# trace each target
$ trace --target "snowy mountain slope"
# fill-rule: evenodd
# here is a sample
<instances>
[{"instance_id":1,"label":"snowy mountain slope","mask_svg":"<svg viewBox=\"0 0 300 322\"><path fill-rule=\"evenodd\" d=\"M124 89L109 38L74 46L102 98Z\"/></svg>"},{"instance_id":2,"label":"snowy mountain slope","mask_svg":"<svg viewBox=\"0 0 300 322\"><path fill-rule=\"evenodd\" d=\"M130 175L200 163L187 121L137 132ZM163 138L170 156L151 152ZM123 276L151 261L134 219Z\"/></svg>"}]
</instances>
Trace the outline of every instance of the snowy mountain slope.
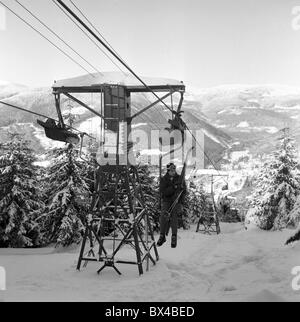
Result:
<instances>
[{"instance_id":1,"label":"snowy mountain slope","mask_svg":"<svg viewBox=\"0 0 300 322\"><path fill-rule=\"evenodd\" d=\"M209 88L203 88L199 89L191 86L187 87L186 100L200 101L207 106L207 103L212 102L216 103L218 99L226 100L228 102L238 102L238 100L247 101L256 105L264 104L267 107L271 107L278 103L285 105L294 105L299 102L300 88L291 86L271 84L267 85L228 84Z\"/></svg>"},{"instance_id":2,"label":"snowy mountain slope","mask_svg":"<svg viewBox=\"0 0 300 322\"><path fill-rule=\"evenodd\" d=\"M20 84L8 83L10 82L0 80L0 99L6 98L17 94L21 92L25 91L29 88L28 87Z\"/></svg>"},{"instance_id":3,"label":"snowy mountain slope","mask_svg":"<svg viewBox=\"0 0 300 322\"><path fill-rule=\"evenodd\" d=\"M284 127L289 126L300 144L300 133L298 129L300 124L299 114L300 110L300 88L280 85L224 85L212 88L194 89L188 90L186 97L186 104L197 106L203 114L205 114L214 126L220 129L241 143L235 148L240 149L250 148L252 153L268 153L273 148L276 136L279 130Z\"/></svg>"},{"instance_id":4,"label":"snowy mountain slope","mask_svg":"<svg viewBox=\"0 0 300 322\"><path fill-rule=\"evenodd\" d=\"M212 88L197 89L187 86L183 107L184 113L183 118L191 129L202 129L205 134L205 149L214 161L219 160L225 152L249 150L251 154L259 154L268 153L274 148L278 131L285 126L289 126L298 143L300 143L300 89L295 87L272 85L225 85ZM15 88L15 86L8 83L2 82L0 86L0 97L10 103L26 107L34 111L56 118L53 95L50 88L40 88L32 89L17 85L17 90L9 92L7 88ZM148 132L154 129L168 127L169 112L162 106L158 105L135 119L134 123L139 124L139 128ZM36 117L1 105L0 110L0 128L16 122L22 123L29 122L35 125ZM85 122L94 116L88 111L83 109L73 102L72 104L77 115L75 126L82 128L86 127ZM150 95L140 95L134 94L132 98L133 112L136 112L149 104L154 98ZM77 97L98 110L100 100L95 95L85 95L81 94ZM62 97L62 103L64 114L69 111L69 100ZM175 106L178 99L174 94L174 100Z\"/></svg>"},{"instance_id":5,"label":"snowy mountain slope","mask_svg":"<svg viewBox=\"0 0 300 322\"><path fill-rule=\"evenodd\" d=\"M127 301L131 302L200 301L299 301L299 293L293 290L291 286L292 280L295 276L291 274L292 268L299 265L299 243L289 247L283 245L291 231L287 230L271 233L259 230L246 231L241 224L221 224L222 233L218 236L195 233L195 226L191 231L180 230L177 249L171 249L169 239L159 250L160 259L155 266L150 265L150 270L139 277L137 269L134 265L128 265L116 264L123 274L119 277L112 268L106 268L98 276L96 272L102 264L93 262L79 272L76 271L76 264L79 252L78 248L59 250L51 248L35 249L0 249L0 265L5 267L7 271L7 291L0 293L0 297L5 301L103 301L120 302ZM125 247L119 253L120 258L126 259L135 252Z\"/></svg>"},{"instance_id":6,"label":"snowy mountain slope","mask_svg":"<svg viewBox=\"0 0 300 322\"><path fill-rule=\"evenodd\" d=\"M30 146L33 150L39 154L39 153L44 152L44 143L40 141L41 130L36 128L32 123L16 123L11 125L3 127L0 127L0 142L5 142L9 137L9 133L15 133L13 132L22 133L24 139L29 141L30 142Z\"/></svg>"}]
</instances>

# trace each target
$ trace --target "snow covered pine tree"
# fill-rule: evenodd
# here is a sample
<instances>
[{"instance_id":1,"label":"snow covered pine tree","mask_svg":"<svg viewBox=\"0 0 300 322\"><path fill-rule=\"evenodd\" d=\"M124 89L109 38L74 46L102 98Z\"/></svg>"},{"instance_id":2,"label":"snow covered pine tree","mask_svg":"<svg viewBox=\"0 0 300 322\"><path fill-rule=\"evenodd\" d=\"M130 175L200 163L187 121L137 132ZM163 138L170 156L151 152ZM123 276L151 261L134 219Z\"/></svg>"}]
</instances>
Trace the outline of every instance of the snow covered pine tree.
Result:
<instances>
[{"instance_id":1,"label":"snow covered pine tree","mask_svg":"<svg viewBox=\"0 0 300 322\"><path fill-rule=\"evenodd\" d=\"M266 230L275 229L281 229L288 226L295 226L297 217L293 214L292 210L295 204L297 196L299 195L299 178L296 172L298 165L296 158L296 151L294 141L290 136L288 127L281 130L281 134L277 148L269 160L263 166L255 180L254 184L256 188L251 197L250 202L250 209L247 215L247 220L254 220L259 227Z\"/></svg>"},{"instance_id":2,"label":"snow covered pine tree","mask_svg":"<svg viewBox=\"0 0 300 322\"><path fill-rule=\"evenodd\" d=\"M38 182L36 177L37 169L33 164L35 158L33 152L29 147L27 141L22 140L21 135L16 133L9 133L9 141L0 145L0 247L25 247L38 246L40 242L38 225L36 224L35 219L38 215L44 209L44 205L41 201Z\"/></svg>"},{"instance_id":3,"label":"snow covered pine tree","mask_svg":"<svg viewBox=\"0 0 300 322\"><path fill-rule=\"evenodd\" d=\"M198 184L198 185L193 184L193 185L189 187L187 195L184 204L185 215L183 219L184 220L187 227L192 223L197 223L202 212L210 211L210 210L212 206L210 198L208 198L208 196L205 192L202 185Z\"/></svg>"},{"instance_id":4,"label":"snow covered pine tree","mask_svg":"<svg viewBox=\"0 0 300 322\"><path fill-rule=\"evenodd\" d=\"M86 165L78 156L78 152L70 143L65 147L51 151L53 156L46 179L48 183L48 202L47 211L43 217L43 230L50 242L54 242L63 246L67 246L71 244L80 242L84 227L85 220L89 203L89 187L86 181L83 177L86 172Z\"/></svg>"},{"instance_id":5,"label":"snow covered pine tree","mask_svg":"<svg viewBox=\"0 0 300 322\"><path fill-rule=\"evenodd\" d=\"M289 238L286 242L286 244L287 244L300 240L300 192L297 197L297 199L293 208L289 216L290 216L290 219L295 225L297 222L298 226L296 233Z\"/></svg>"}]
</instances>

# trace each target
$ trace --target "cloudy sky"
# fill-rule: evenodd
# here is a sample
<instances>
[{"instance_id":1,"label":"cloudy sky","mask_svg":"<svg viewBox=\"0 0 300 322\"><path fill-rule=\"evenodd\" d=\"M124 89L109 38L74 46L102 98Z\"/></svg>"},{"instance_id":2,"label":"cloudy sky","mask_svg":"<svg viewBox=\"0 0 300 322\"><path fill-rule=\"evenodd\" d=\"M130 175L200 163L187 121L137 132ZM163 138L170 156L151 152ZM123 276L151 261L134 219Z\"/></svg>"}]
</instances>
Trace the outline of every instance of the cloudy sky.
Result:
<instances>
[{"instance_id":1,"label":"cloudy sky","mask_svg":"<svg viewBox=\"0 0 300 322\"><path fill-rule=\"evenodd\" d=\"M138 75L175 78L195 87L207 87L225 84L282 84L300 86L300 30L297 30L298 22L297 17L300 13L300 0L150 0L72 0L95 24L103 35ZM86 73L42 38L6 9L0 8L0 80L4 80L37 86L50 86L54 80L80 75ZM54 4L51 0L18 0L52 28L81 54L87 60L101 71L117 70L115 66L100 51ZM25 19L29 21L57 44L66 48L22 9L15 0L0 0ZM67 5L72 6L69 0L63 0ZM67 49L78 61L80 59Z\"/></svg>"}]
</instances>

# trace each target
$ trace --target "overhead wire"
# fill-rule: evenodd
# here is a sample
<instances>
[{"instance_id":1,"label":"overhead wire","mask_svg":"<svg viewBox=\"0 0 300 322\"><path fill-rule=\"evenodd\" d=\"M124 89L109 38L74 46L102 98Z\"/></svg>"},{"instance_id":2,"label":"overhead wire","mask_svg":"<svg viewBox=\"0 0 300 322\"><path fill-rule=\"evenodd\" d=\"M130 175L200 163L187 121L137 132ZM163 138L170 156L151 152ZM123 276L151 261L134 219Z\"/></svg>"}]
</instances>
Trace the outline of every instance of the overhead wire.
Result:
<instances>
[{"instance_id":1,"label":"overhead wire","mask_svg":"<svg viewBox=\"0 0 300 322\"><path fill-rule=\"evenodd\" d=\"M72 16L65 11L55 0L52 0L52 1L66 17L72 21L83 33L101 52L103 54L118 68L121 72L123 72L121 69L111 58L92 38L72 17Z\"/></svg>"},{"instance_id":2,"label":"overhead wire","mask_svg":"<svg viewBox=\"0 0 300 322\"><path fill-rule=\"evenodd\" d=\"M88 39L92 41L101 52L114 64L125 77L127 77L127 74L114 62L110 56L106 54L106 53L87 33L84 29L80 27L78 23L58 4L57 4L55 0L51 0L69 19L85 34ZM118 56L120 60L124 61L117 52L112 46L104 37L94 25L83 12L74 2L70 0L70 1L73 5L80 13L84 18L93 28L99 35L100 37L104 39L104 40L114 53ZM165 119L165 118L158 107L156 105L155 107L156 109L159 114L160 118ZM146 100L150 103L151 103L150 99L147 97L145 93L142 93L142 94ZM155 124L155 122L152 122L150 118L147 115L146 117L150 123ZM133 103L132 106L137 108ZM158 126L155 127L158 128Z\"/></svg>"},{"instance_id":3,"label":"overhead wire","mask_svg":"<svg viewBox=\"0 0 300 322\"><path fill-rule=\"evenodd\" d=\"M59 121L48 116L44 115L43 114L31 111L24 108L19 107L9 103L5 102L1 100L0 99L0 103L9 107L11 107L22 111L27 112L34 115L41 117L50 119L54 120L58 122Z\"/></svg>"},{"instance_id":4,"label":"overhead wire","mask_svg":"<svg viewBox=\"0 0 300 322\"><path fill-rule=\"evenodd\" d=\"M83 17L96 32L104 41L115 54L123 63L127 64L121 56L113 47L105 37L100 32L91 21L83 11L83 10L79 8L80 7L73 2L75 1L69 0L72 4ZM157 105L155 106L154 106L162 119L165 119L165 117L160 111L160 110ZM145 93L141 93L144 97L150 104L152 103ZM120 68L116 65L121 72L126 76L128 75ZM108 55L107 57L113 62L111 58ZM75 21L72 18L73 22ZM51 0L53 1L55 0Z\"/></svg>"},{"instance_id":5,"label":"overhead wire","mask_svg":"<svg viewBox=\"0 0 300 322\"><path fill-rule=\"evenodd\" d=\"M100 71L93 66L86 60L75 50L70 46L56 33L49 27L43 22L27 8L21 3L17 0L15 0L16 2L32 16L37 20L53 34L58 38L64 43L73 51L84 60L94 69L101 74L102 74ZM105 55L106 53L90 38ZM17 15L18 17L26 23L28 23L26 21ZM45 38L39 31L35 30L36 31L42 36ZM85 31L78 26L82 31L86 34ZM46 116L41 115L37 114L35 115L46 117ZM90 73L85 69L86 73L87 72L93 76L91 73ZM56 45L55 45L51 42L53 45L57 47ZM107 57L110 59L111 59L109 56ZM15 13L11 10L11 12ZM150 123L152 123L151 120ZM55 2L54 3L57 5ZM10 10L8 7L7 8Z\"/></svg>"},{"instance_id":6,"label":"overhead wire","mask_svg":"<svg viewBox=\"0 0 300 322\"><path fill-rule=\"evenodd\" d=\"M16 2L33 17L49 31L54 35L61 41L70 49L79 57L83 60L93 69L97 72L101 73L101 71L94 66L77 51L71 46L60 36L52 29L45 23L39 18L29 9L18 0L15 0L15 3Z\"/></svg>"},{"instance_id":7,"label":"overhead wire","mask_svg":"<svg viewBox=\"0 0 300 322\"><path fill-rule=\"evenodd\" d=\"M82 69L86 71L86 72L94 77L94 75L89 72L86 68L79 63L71 56L62 49L48 38L43 34L36 28L29 23L29 22L24 19L12 9L0 0L0 4L3 6L12 13L18 18L22 21L28 26L32 29L48 42L62 53L71 60L78 66Z\"/></svg>"},{"instance_id":8,"label":"overhead wire","mask_svg":"<svg viewBox=\"0 0 300 322\"><path fill-rule=\"evenodd\" d=\"M85 22L84 22L61 0L55 0L68 12L96 39L123 65L134 77L138 79L140 83L142 83L145 88L150 92L167 108L172 112L171 108L147 85L127 64L119 57L114 52L105 42L96 35L94 31L92 31L90 27L89 28Z\"/></svg>"},{"instance_id":9,"label":"overhead wire","mask_svg":"<svg viewBox=\"0 0 300 322\"><path fill-rule=\"evenodd\" d=\"M91 21L87 16L88 15L84 14L83 10L79 8L80 7L73 2L75 1L69 0L72 4L84 18L96 32L106 43L114 52L120 59L122 59L120 55L118 53L112 46L108 41L100 32Z\"/></svg>"}]
</instances>

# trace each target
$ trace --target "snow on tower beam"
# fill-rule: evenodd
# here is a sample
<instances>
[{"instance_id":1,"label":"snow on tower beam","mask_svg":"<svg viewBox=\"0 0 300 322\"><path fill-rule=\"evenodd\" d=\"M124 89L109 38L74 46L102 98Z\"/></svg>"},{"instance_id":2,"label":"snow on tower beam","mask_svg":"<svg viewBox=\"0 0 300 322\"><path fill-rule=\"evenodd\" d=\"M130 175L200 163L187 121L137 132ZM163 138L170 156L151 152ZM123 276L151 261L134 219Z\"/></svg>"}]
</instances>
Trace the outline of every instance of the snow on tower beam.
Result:
<instances>
[{"instance_id":1,"label":"snow on tower beam","mask_svg":"<svg viewBox=\"0 0 300 322\"><path fill-rule=\"evenodd\" d=\"M97 73L90 75L86 75L73 78L69 79L60 80L55 82L52 87L54 92L59 93L88 93L103 92L103 85L120 85L125 87L127 91L131 93L146 92L150 92L150 90L157 92L185 92L185 86L183 82L171 79L143 77L143 79L147 84L148 88L138 82L133 76L129 74L125 74L117 72L107 72L105 73Z\"/></svg>"},{"instance_id":2,"label":"snow on tower beam","mask_svg":"<svg viewBox=\"0 0 300 322\"><path fill-rule=\"evenodd\" d=\"M53 90L57 93L98 93L102 92L102 87L104 87L99 85L87 86L67 86L57 87L55 86L57 85L53 86ZM185 89L185 85L173 86L170 89L170 85L166 86L162 85L157 85L155 86L149 86L150 89L155 92L171 92L169 91L177 92L184 91ZM125 86L127 90L131 93L142 93L151 92L146 88L142 86ZM116 83L117 84L108 84L111 85L122 85L124 84L120 84Z\"/></svg>"}]
</instances>

